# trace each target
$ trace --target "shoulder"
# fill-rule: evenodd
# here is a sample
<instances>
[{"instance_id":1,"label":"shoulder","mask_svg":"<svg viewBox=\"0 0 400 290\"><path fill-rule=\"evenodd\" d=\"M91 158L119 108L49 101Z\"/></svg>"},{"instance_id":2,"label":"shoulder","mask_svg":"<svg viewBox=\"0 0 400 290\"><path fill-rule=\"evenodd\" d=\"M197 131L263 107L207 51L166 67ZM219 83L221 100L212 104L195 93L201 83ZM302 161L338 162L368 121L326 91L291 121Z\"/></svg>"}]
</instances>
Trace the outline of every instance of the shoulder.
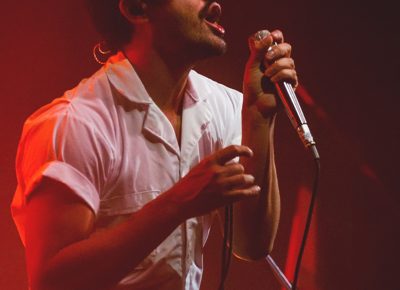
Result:
<instances>
[{"instance_id":1,"label":"shoulder","mask_svg":"<svg viewBox=\"0 0 400 290\"><path fill-rule=\"evenodd\" d=\"M28 117L24 125L24 131L34 128L40 127L45 125L48 128L52 127L57 130L62 124L77 128L81 127L90 128L95 131L102 132L108 132L105 129L109 128L113 118L112 114L113 100L109 83L102 68L90 77L82 80L77 86L65 92L62 96L43 106Z\"/></svg>"}]
</instances>

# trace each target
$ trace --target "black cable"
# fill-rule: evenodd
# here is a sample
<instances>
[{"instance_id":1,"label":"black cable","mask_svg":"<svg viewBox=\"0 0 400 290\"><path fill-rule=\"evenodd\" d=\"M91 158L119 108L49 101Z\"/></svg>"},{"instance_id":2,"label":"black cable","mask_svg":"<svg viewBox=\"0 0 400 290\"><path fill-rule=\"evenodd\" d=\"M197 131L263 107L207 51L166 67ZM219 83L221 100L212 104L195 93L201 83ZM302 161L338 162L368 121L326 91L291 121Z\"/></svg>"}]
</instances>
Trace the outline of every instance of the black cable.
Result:
<instances>
[{"instance_id":1,"label":"black cable","mask_svg":"<svg viewBox=\"0 0 400 290\"><path fill-rule=\"evenodd\" d=\"M320 160L318 152L314 144L311 148L313 154L316 167L316 173L314 181L313 186L312 194L305 227L296 265L292 286L292 290L296 290L301 264L302 259L311 224L316 199L320 176ZM222 248L221 271L221 279L220 284L218 290L224 290L224 286L230 266L232 254L233 230L233 205L225 206L225 208L224 234Z\"/></svg>"},{"instance_id":2,"label":"black cable","mask_svg":"<svg viewBox=\"0 0 400 290\"><path fill-rule=\"evenodd\" d=\"M320 161L318 153L316 149L314 144L312 150L315 158L314 159L316 167L316 173L314 181L311 199L308 212L307 217L306 223L302 240L296 264L292 286L292 290L296 290L301 264L302 259L307 239L311 224L312 217L314 209L320 176Z\"/></svg>"},{"instance_id":3,"label":"black cable","mask_svg":"<svg viewBox=\"0 0 400 290\"><path fill-rule=\"evenodd\" d=\"M233 207L234 206L230 205L225 207L224 234L222 248L221 271L221 276L220 281L219 290L224 290L225 279L226 280L230 265L232 254L233 227Z\"/></svg>"},{"instance_id":4,"label":"black cable","mask_svg":"<svg viewBox=\"0 0 400 290\"><path fill-rule=\"evenodd\" d=\"M227 252L226 250L226 246L228 239L228 231L229 227L228 224L229 216L228 207L225 207L224 224L224 229L222 245L221 250L222 255L221 260L221 266L220 281L219 290L224 290L225 275L226 257Z\"/></svg>"},{"instance_id":5,"label":"black cable","mask_svg":"<svg viewBox=\"0 0 400 290\"><path fill-rule=\"evenodd\" d=\"M232 257L233 247L232 245L233 241L233 206L231 205L228 206L229 216L229 224L228 222L229 231L228 242L226 246L227 254L227 259L225 269L225 279L226 279L229 269Z\"/></svg>"}]
</instances>

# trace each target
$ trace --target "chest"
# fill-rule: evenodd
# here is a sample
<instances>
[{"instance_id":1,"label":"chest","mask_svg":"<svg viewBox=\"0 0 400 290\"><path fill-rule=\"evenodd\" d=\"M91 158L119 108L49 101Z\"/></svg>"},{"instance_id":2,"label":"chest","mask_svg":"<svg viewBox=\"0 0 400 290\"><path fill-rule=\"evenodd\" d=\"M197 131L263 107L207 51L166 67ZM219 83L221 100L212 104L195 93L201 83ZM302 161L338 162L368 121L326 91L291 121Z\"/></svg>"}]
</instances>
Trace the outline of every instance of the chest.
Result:
<instances>
[{"instance_id":1,"label":"chest","mask_svg":"<svg viewBox=\"0 0 400 290\"><path fill-rule=\"evenodd\" d=\"M167 190L188 173L190 169L207 156L223 147L223 131L213 122L214 118L206 106L193 110L188 109L184 110L182 116L167 115L155 106L150 106L143 110L133 110L128 113L124 112L120 113L118 140L116 167L111 189L102 195L101 212L105 215L114 215L131 213L137 211L148 202Z\"/></svg>"},{"instance_id":2,"label":"chest","mask_svg":"<svg viewBox=\"0 0 400 290\"><path fill-rule=\"evenodd\" d=\"M182 111L178 112L178 113L174 110L162 110L163 113L168 121L171 125L172 127L179 146L181 145L182 127Z\"/></svg>"}]
</instances>

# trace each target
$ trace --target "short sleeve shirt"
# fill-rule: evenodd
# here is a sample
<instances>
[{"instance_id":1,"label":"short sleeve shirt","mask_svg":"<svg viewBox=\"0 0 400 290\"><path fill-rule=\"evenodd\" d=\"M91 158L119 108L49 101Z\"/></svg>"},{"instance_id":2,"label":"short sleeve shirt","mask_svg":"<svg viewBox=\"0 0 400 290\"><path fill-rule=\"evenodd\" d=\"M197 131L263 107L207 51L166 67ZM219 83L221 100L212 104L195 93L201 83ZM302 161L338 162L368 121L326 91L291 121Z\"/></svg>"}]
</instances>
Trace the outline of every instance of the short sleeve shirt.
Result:
<instances>
[{"instance_id":1,"label":"short sleeve shirt","mask_svg":"<svg viewBox=\"0 0 400 290\"><path fill-rule=\"evenodd\" d=\"M18 184L12 204L12 213L23 243L24 241L26 199L44 177L53 179L66 185L92 209L96 216L96 231L109 227L135 212L170 188L203 158L224 147L241 142L241 116L242 94L211 80L194 71L190 72L183 103L181 140L179 144L170 122L150 97L131 64L121 52L109 60L99 71L59 98L35 112L25 123L18 149L16 167ZM122 280L115 289L199 290L203 268L202 251L210 229L212 214L187 220L170 234L157 248Z\"/></svg>"}]
</instances>

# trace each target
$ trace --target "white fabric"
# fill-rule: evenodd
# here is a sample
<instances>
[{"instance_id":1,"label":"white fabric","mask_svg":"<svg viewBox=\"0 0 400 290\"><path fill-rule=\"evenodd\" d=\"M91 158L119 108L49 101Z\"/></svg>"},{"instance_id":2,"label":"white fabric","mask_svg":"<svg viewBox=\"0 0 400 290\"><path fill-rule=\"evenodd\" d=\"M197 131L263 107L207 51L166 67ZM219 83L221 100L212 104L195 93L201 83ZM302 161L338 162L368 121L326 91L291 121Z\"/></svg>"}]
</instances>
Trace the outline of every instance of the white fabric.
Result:
<instances>
[{"instance_id":1,"label":"white fabric","mask_svg":"<svg viewBox=\"0 0 400 290\"><path fill-rule=\"evenodd\" d=\"M91 207L96 215L99 229L113 224L121 218L138 210L145 204L171 187L203 158L221 148L241 142L241 115L242 95L193 71L190 74L183 107L181 147L179 147L174 131L169 121L149 96L142 83L128 60L120 52L92 77L81 82L77 87L36 112L26 121L17 154L17 171L18 185L12 205L12 212L22 240L24 241L24 214L26 198L44 176L62 182ZM202 271L202 252L211 224L211 215L190 219L180 226L145 259L130 275L123 279L116 289L199 290Z\"/></svg>"}]
</instances>

